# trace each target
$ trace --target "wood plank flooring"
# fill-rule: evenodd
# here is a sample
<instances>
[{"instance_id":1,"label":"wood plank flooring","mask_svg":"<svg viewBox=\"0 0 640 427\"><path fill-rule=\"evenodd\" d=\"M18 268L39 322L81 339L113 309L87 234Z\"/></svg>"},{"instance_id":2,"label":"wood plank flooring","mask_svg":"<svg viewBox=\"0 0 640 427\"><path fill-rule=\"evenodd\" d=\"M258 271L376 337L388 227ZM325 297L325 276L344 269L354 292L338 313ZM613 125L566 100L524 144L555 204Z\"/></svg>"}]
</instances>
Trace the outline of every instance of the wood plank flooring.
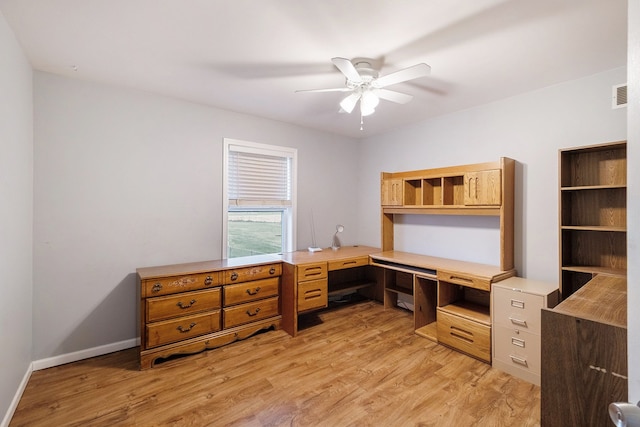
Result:
<instances>
[{"instance_id":1,"label":"wood plank flooring","mask_svg":"<svg viewBox=\"0 0 640 427\"><path fill-rule=\"evenodd\" d=\"M34 372L9 426L352 426L538 426L540 418L540 391L538 387L492 368L486 364L415 335L412 330L413 321L411 312L394 309L386 310L378 303L365 301L309 315L303 319L306 327L294 339L282 331L271 331L225 347L165 362L150 370L139 371L136 348Z\"/></svg>"}]
</instances>

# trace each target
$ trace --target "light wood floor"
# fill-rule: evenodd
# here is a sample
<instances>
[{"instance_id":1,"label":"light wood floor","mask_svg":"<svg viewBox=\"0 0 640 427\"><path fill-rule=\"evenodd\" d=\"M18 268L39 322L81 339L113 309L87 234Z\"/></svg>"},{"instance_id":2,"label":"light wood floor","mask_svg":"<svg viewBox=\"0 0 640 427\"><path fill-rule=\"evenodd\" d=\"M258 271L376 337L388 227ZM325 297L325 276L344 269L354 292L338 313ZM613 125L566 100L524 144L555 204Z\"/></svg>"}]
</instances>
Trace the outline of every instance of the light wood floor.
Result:
<instances>
[{"instance_id":1,"label":"light wood floor","mask_svg":"<svg viewBox=\"0 0 640 427\"><path fill-rule=\"evenodd\" d=\"M271 331L222 348L166 362L150 370L138 371L136 348L40 371L33 373L10 426L381 426L539 426L540 388L494 369L488 365L412 334L412 313L396 309L386 310L378 303L365 301L310 316L305 322L314 325L303 329L295 339L280 331Z\"/></svg>"}]
</instances>

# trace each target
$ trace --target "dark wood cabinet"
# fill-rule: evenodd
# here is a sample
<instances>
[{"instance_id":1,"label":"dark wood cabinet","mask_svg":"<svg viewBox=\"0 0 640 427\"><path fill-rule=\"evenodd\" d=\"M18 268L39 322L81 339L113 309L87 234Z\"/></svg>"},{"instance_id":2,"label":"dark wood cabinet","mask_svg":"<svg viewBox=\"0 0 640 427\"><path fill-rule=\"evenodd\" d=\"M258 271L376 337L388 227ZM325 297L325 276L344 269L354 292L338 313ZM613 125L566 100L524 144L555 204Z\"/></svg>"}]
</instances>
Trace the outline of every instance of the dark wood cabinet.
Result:
<instances>
[{"instance_id":1,"label":"dark wood cabinet","mask_svg":"<svg viewBox=\"0 0 640 427\"><path fill-rule=\"evenodd\" d=\"M541 395L541 426L611 426L607 408L611 402L627 401L627 350L626 309L626 278L598 275L553 309L542 309L542 362Z\"/></svg>"}]
</instances>

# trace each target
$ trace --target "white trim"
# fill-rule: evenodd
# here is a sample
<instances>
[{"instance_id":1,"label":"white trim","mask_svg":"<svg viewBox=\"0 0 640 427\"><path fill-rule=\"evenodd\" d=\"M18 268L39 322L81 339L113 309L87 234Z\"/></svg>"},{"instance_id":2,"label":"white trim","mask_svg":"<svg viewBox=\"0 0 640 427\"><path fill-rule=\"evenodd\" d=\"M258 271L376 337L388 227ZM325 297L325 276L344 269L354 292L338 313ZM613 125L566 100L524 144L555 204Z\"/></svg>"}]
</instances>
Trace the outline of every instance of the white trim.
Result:
<instances>
[{"instance_id":1,"label":"white trim","mask_svg":"<svg viewBox=\"0 0 640 427\"><path fill-rule=\"evenodd\" d=\"M114 352L134 347L140 344L140 339L136 338L100 346L60 355L38 360L33 362L32 365L34 371L44 369L69 363Z\"/></svg>"},{"instance_id":2,"label":"white trim","mask_svg":"<svg viewBox=\"0 0 640 427\"><path fill-rule=\"evenodd\" d=\"M33 371L33 363L30 363L24 376L18 388L12 401L7 410L0 426L1 427L8 427L12 418L25 390L31 375Z\"/></svg>"}]
</instances>

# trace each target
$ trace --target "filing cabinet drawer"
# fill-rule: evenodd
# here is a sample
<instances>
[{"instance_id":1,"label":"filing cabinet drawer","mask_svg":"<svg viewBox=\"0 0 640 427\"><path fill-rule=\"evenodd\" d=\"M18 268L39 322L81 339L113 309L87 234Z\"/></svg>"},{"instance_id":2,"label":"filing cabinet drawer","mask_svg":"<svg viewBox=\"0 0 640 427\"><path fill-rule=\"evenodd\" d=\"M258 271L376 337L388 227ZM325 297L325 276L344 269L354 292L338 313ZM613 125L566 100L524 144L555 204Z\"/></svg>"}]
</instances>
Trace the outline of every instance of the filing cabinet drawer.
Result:
<instances>
[{"instance_id":1,"label":"filing cabinet drawer","mask_svg":"<svg viewBox=\"0 0 640 427\"><path fill-rule=\"evenodd\" d=\"M438 308L437 313L437 336L438 342L454 348L485 361L491 362L491 327L444 312Z\"/></svg>"},{"instance_id":2,"label":"filing cabinet drawer","mask_svg":"<svg viewBox=\"0 0 640 427\"><path fill-rule=\"evenodd\" d=\"M223 309L224 315L224 328L229 328L279 315L279 298L277 297L270 298L225 308Z\"/></svg>"},{"instance_id":3,"label":"filing cabinet drawer","mask_svg":"<svg viewBox=\"0 0 640 427\"><path fill-rule=\"evenodd\" d=\"M544 300L543 296L494 287L493 293L494 311L493 315L495 324L502 325L506 327L517 328L527 330L539 334L541 329L541 316L540 312L544 305Z\"/></svg>"},{"instance_id":4,"label":"filing cabinet drawer","mask_svg":"<svg viewBox=\"0 0 640 427\"><path fill-rule=\"evenodd\" d=\"M472 288L488 291L490 290L490 279L472 276L463 273L446 271L444 270L437 270L437 276L438 280L456 284Z\"/></svg>"},{"instance_id":5,"label":"filing cabinet drawer","mask_svg":"<svg viewBox=\"0 0 640 427\"><path fill-rule=\"evenodd\" d=\"M315 280L329 277L328 276L328 269L326 261L321 263L317 263L301 265L297 266L297 281L300 282L310 280Z\"/></svg>"},{"instance_id":6,"label":"filing cabinet drawer","mask_svg":"<svg viewBox=\"0 0 640 427\"><path fill-rule=\"evenodd\" d=\"M220 330L220 309L215 311L189 316L181 317L176 319L152 323L146 326L146 348L156 347L161 345L180 341Z\"/></svg>"},{"instance_id":7,"label":"filing cabinet drawer","mask_svg":"<svg viewBox=\"0 0 640 427\"><path fill-rule=\"evenodd\" d=\"M188 315L221 308L221 292L219 286L213 289L202 291L186 292L174 295L151 298L146 299L146 314L147 322L155 322L181 316Z\"/></svg>"},{"instance_id":8,"label":"filing cabinet drawer","mask_svg":"<svg viewBox=\"0 0 640 427\"><path fill-rule=\"evenodd\" d=\"M205 289L214 287L220 285L220 277L218 272L208 272L210 273L189 274L185 275L145 280L142 285L143 297L153 297L181 292Z\"/></svg>"},{"instance_id":9,"label":"filing cabinet drawer","mask_svg":"<svg viewBox=\"0 0 640 427\"><path fill-rule=\"evenodd\" d=\"M363 257L358 257L341 260L331 261L328 264L328 270L331 271L337 270L357 267L364 266L369 264L369 259L368 255Z\"/></svg>"},{"instance_id":10,"label":"filing cabinet drawer","mask_svg":"<svg viewBox=\"0 0 640 427\"><path fill-rule=\"evenodd\" d=\"M298 288L297 309L299 313L307 310L323 308L327 307L328 303L328 279L321 279L298 283Z\"/></svg>"},{"instance_id":11,"label":"filing cabinet drawer","mask_svg":"<svg viewBox=\"0 0 640 427\"><path fill-rule=\"evenodd\" d=\"M272 277L280 276L282 269L280 262L275 264L270 264L227 270L223 271L223 283L226 284L238 283Z\"/></svg>"},{"instance_id":12,"label":"filing cabinet drawer","mask_svg":"<svg viewBox=\"0 0 640 427\"><path fill-rule=\"evenodd\" d=\"M541 357L540 336L527 331L510 328L501 325L494 327L495 351L494 358L514 367L532 372L538 375L541 373Z\"/></svg>"},{"instance_id":13,"label":"filing cabinet drawer","mask_svg":"<svg viewBox=\"0 0 640 427\"><path fill-rule=\"evenodd\" d=\"M261 299L278 295L279 291L280 277L275 277L273 278L265 279L224 286L224 302L225 306L233 305Z\"/></svg>"}]
</instances>

